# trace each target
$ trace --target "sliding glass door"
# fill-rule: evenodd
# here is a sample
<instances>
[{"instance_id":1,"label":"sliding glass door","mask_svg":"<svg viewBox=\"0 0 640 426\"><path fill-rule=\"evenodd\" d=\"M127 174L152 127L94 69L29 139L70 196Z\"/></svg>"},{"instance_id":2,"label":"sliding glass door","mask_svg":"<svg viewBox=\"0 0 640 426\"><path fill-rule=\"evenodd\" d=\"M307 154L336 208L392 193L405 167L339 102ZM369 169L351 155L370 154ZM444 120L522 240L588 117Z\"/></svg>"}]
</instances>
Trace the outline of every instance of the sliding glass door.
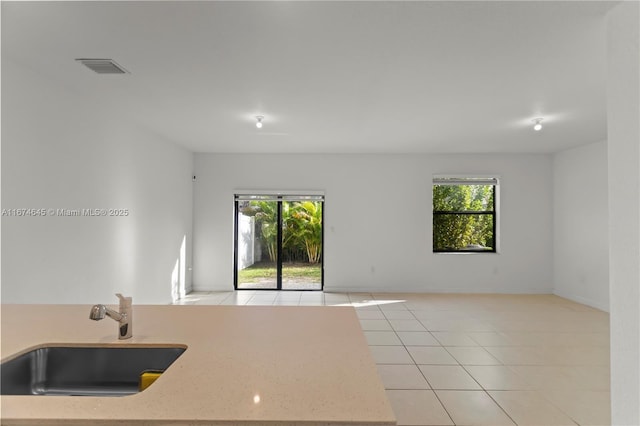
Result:
<instances>
[{"instance_id":1,"label":"sliding glass door","mask_svg":"<svg viewBox=\"0 0 640 426\"><path fill-rule=\"evenodd\" d=\"M281 217L282 229L282 261L281 288L285 290L322 290L323 212L323 200L316 200L302 199L297 201L283 200L281 204L282 213Z\"/></svg>"},{"instance_id":2,"label":"sliding glass door","mask_svg":"<svg viewBox=\"0 0 640 426\"><path fill-rule=\"evenodd\" d=\"M323 290L323 231L324 201L323 196L310 195L235 195L235 238L234 277L236 289L309 290Z\"/></svg>"},{"instance_id":3,"label":"sliding glass door","mask_svg":"<svg viewBox=\"0 0 640 426\"><path fill-rule=\"evenodd\" d=\"M235 240L236 288L247 289L278 289L278 253L277 246L278 234L279 206L277 201L265 200L257 200L253 201L236 199L236 233Z\"/></svg>"}]
</instances>

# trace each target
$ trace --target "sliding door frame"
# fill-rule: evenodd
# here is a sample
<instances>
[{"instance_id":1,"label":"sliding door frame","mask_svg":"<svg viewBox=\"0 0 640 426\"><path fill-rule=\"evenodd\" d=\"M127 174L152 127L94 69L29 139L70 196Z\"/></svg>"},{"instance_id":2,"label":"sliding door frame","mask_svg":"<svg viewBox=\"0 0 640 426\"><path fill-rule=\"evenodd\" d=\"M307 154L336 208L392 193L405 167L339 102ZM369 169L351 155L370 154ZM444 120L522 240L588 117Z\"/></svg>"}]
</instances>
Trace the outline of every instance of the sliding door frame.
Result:
<instances>
[{"instance_id":1,"label":"sliding door frame","mask_svg":"<svg viewBox=\"0 0 640 426\"><path fill-rule=\"evenodd\" d=\"M245 290L268 291L324 291L324 251L325 247L324 243L325 231L325 200L324 193L315 191L306 191L284 192L241 191L234 194L234 257L233 268L234 290L242 291ZM290 202L297 201L306 201L322 202L321 221L322 221L321 238L321 248L322 252L320 260L321 276L320 289L282 289L282 274L283 264L282 257L283 253L282 240L282 206L284 201ZM277 233L276 288L238 288L238 224L239 202L252 199L249 197L255 197L254 200L273 201L277 202Z\"/></svg>"}]
</instances>

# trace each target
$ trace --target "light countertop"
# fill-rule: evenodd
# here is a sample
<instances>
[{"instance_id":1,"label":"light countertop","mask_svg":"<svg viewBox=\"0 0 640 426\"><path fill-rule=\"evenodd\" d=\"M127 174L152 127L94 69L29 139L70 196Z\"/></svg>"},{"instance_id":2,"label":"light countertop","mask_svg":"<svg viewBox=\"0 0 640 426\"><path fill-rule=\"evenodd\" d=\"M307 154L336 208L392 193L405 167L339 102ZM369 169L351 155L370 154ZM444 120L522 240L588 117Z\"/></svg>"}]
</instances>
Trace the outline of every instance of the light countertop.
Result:
<instances>
[{"instance_id":1,"label":"light countertop","mask_svg":"<svg viewBox=\"0 0 640 426\"><path fill-rule=\"evenodd\" d=\"M171 306L137 305L133 304L133 338L123 341L117 340L117 323L108 318L98 322L88 320L90 305L2 305L1 320L2 331L0 357L3 362L32 348L47 345L186 345L187 349L152 386L137 394L123 397L1 396L1 420L3 425L51 425L90 424L95 425L156 424L189 425L210 424L241 425L395 425L395 419L354 310L350 307L242 306ZM260 396L258 404L253 401L256 394Z\"/></svg>"}]
</instances>

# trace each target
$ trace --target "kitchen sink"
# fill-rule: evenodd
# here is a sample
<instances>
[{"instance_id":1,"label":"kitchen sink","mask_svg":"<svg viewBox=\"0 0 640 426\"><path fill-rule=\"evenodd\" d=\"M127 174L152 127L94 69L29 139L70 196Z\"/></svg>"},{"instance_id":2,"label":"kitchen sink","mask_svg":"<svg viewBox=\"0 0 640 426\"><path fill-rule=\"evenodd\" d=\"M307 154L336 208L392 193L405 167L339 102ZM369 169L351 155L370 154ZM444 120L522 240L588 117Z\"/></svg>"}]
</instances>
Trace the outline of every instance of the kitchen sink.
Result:
<instances>
[{"instance_id":1,"label":"kitchen sink","mask_svg":"<svg viewBox=\"0 0 640 426\"><path fill-rule=\"evenodd\" d=\"M55 395L78 396L125 396L140 392L140 378L143 373L151 371L156 373L163 372L187 349L183 346L169 346L165 347L149 346L106 347L76 347L48 346L31 350L0 365L1 380L0 389L2 395Z\"/></svg>"}]
</instances>

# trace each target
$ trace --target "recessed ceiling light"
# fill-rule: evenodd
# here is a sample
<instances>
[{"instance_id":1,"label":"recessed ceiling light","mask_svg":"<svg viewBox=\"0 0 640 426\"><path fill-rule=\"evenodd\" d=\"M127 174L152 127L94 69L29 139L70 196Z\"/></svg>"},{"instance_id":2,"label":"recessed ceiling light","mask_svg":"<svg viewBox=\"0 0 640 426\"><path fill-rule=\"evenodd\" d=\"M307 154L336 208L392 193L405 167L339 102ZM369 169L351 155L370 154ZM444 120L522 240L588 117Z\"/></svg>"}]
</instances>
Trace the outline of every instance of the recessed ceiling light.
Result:
<instances>
[{"instance_id":1,"label":"recessed ceiling light","mask_svg":"<svg viewBox=\"0 0 640 426\"><path fill-rule=\"evenodd\" d=\"M262 116L256 116L256 127L260 129L263 125L262 121L264 117Z\"/></svg>"},{"instance_id":2,"label":"recessed ceiling light","mask_svg":"<svg viewBox=\"0 0 640 426\"><path fill-rule=\"evenodd\" d=\"M543 118L537 118L532 120L534 123L534 127L532 128L536 131L540 131L542 129L542 125L541 123L543 120Z\"/></svg>"}]
</instances>

